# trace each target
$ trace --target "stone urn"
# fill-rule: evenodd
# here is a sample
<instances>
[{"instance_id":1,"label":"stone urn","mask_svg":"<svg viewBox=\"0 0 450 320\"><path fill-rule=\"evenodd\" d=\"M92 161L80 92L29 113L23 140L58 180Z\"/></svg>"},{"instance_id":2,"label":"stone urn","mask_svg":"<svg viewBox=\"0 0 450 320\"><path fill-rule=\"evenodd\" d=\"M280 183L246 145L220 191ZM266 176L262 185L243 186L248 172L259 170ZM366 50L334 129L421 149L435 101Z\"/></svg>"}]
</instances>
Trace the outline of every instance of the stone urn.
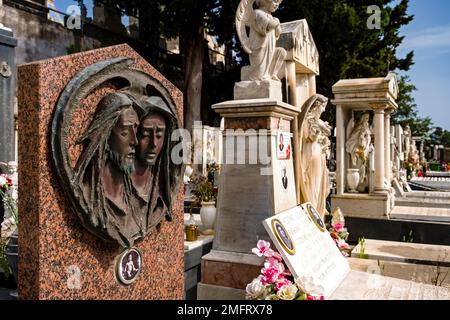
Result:
<instances>
[{"instance_id":1,"label":"stone urn","mask_svg":"<svg viewBox=\"0 0 450 320\"><path fill-rule=\"evenodd\" d=\"M205 228L205 230L201 233L204 235L213 235L214 233L214 226L216 218L216 211L215 202L202 202L201 204L202 206L200 210L200 215L202 223Z\"/></svg>"},{"instance_id":2,"label":"stone urn","mask_svg":"<svg viewBox=\"0 0 450 320\"><path fill-rule=\"evenodd\" d=\"M360 176L359 169L347 169L347 180L348 192L353 193L358 193L357 188L359 184L360 180Z\"/></svg>"}]
</instances>

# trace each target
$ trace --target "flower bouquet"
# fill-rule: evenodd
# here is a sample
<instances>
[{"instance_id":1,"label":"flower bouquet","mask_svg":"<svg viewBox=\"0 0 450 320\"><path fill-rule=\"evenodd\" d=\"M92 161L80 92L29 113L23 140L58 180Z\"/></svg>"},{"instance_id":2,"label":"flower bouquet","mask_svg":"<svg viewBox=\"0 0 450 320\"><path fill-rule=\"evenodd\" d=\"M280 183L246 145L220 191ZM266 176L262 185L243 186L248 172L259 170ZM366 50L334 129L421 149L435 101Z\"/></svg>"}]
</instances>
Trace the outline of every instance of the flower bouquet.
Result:
<instances>
[{"instance_id":1,"label":"flower bouquet","mask_svg":"<svg viewBox=\"0 0 450 320\"><path fill-rule=\"evenodd\" d=\"M8 255L16 255L16 252L10 252L11 246L17 247L17 243L14 243L13 238L16 234L19 220L18 215L16 200L14 196L15 194L15 187L12 180L7 175L1 174L0 177L0 197L5 210L5 218L1 224L0 239L0 267L4 272L6 277L8 277L10 273L10 268L11 264L8 258Z\"/></svg>"},{"instance_id":2,"label":"flower bouquet","mask_svg":"<svg viewBox=\"0 0 450 320\"><path fill-rule=\"evenodd\" d=\"M345 226L345 220L342 212L340 208L336 208L333 213L333 215L331 223L331 227L329 228L329 232L334 241L344 257L349 257L351 250L350 246L347 242L349 236L349 232Z\"/></svg>"},{"instance_id":3,"label":"flower bouquet","mask_svg":"<svg viewBox=\"0 0 450 320\"><path fill-rule=\"evenodd\" d=\"M194 187L194 192L193 190L194 195L196 198L198 203L207 202L214 202L216 201L216 197L217 195L214 189L212 182L208 180L205 176L199 175L197 175L192 178L191 179L191 183L192 183Z\"/></svg>"},{"instance_id":4,"label":"flower bouquet","mask_svg":"<svg viewBox=\"0 0 450 320\"><path fill-rule=\"evenodd\" d=\"M295 279L286 267L280 254L269 247L270 243L261 239L257 244L257 248L255 248L251 251L258 256L265 258L264 266L261 271L261 275L248 284L246 288L246 300L324 300L323 293L323 288L319 287L315 287L312 283L311 279L305 279L301 278ZM309 288L309 291L304 290L305 287Z\"/></svg>"}]
</instances>

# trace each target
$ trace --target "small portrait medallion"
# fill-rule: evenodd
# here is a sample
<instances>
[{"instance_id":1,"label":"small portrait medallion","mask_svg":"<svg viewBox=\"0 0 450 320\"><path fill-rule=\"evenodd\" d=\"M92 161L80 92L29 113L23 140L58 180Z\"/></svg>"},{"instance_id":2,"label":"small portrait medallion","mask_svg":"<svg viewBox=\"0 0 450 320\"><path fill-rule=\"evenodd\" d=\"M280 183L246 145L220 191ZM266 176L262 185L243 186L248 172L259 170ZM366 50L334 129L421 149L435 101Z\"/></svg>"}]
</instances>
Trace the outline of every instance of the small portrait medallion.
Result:
<instances>
[{"instance_id":1,"label":"small portrait medallion","mask_svg":"<svg viewBox=\"0 0 450 320\"><path fill-rule=\"evenodd\" d=\"M289 160L291 157L291 134L286 132L278 132L277 137L277 144L278 148L277 149L277 154L278 160Z\"/></svg>"},{"instance_id":2,"label":"small portrait medallion","mask_svg":"<svg viewBox=\"0 0 450 320\"><path fill-rule=\"evenodd\" d=\"M142 259L141 254L139 250L135 248L131 248L123 252L118 258L116 268L116 274L118 279L121 283L125 285L129 285L133 283L137 278L141 271L142 265Z\"/></svg>"},{"instance_id":3,"label":"small portrait medallion","mask_svg":"<svg viewBox=\"0 0 450 320\"><path fill-rule=\"evenodd\" d=\"M320 215L314 207L309 203L306 206L308 213L314 223L322 232L326 231L326 228L324 223Z\"/></svg>"},{"instance_id":4,"label":"small portrait medallion","mask_svg":"<svg viewBox=\"0 0 450 320\"><path fill-rule=\"evenodd\" d=\"M285 228L281 222L281 221L280 221L276 219L272 220L272 229L277 239L283 248L287 253L291 255L295 255L296 252L294 244L290 236Z\"/></svg>"}]
</instances>

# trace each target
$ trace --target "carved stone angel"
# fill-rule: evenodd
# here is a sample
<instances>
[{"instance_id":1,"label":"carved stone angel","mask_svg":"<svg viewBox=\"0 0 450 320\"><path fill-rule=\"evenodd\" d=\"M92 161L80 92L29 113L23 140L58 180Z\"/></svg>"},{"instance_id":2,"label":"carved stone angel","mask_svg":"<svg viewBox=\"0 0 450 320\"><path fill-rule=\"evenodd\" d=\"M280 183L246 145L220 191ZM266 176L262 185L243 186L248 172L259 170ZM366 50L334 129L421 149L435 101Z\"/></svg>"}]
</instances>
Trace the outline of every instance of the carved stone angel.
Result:
<instances>
[{"instance_id":1,"label":"carved stone angel","mask_svg":"<svg viewBox=\"0 0 450 320\"><path fill-rule=\"evenodd\" d=\"M302 202L311 202L313 206L317 209L322 218L327 214L326 205L326 200L330 192L327 163L330 153L330 141L328 137L331 135L331 126L320 118L322 114L325 110L328 102L327 98L318 94L313 96L305 102L299 120L299 126L301 129L301 141L302 145L301 152L301 178L299 182L302 195Z\"/></svg>"},{"instance_id":2,"label":"carved stone angel","mask_svg":"<svg viewBox=\"0 0 450 320\"><path fill-rule=\"evenodd\" d=\"M241 0L236 15L236 25L238 36L245 51L249 54L250 62L250 66L243 68L242 77L241 81L268 80L279 80L277 75L282 66L287 54L284 48L276 48L276 42L281 33L280 21L271 14L277 10L283 0L256 0L256 10L253 7L255 0ZM249 36L247 36L246 25L250 28Z\"/></svg>"}]
</instances>

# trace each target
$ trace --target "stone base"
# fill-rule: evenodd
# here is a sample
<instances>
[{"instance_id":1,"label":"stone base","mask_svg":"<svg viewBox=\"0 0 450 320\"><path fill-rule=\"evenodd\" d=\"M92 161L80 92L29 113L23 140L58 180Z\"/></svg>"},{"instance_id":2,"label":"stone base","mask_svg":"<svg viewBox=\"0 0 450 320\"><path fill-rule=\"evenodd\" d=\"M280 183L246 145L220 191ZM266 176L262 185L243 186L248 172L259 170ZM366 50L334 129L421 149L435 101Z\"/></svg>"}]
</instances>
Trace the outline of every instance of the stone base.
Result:
<instances>
[{"instance_id":1,"label":"stone base","mask_svg":"<svg viewBox=\"0 0 450 320\"><path fill-rule=\"evenodd\" d=\"M282 85L280 81L270 80L266 80L262 81L245 81L237 82L234 87L234 100L260 99L266 98L273 99L279 101L283 101L282 89Z\"/></svg>"},{"instance_id":2,"label":"stone base","mask_svg":"<svg viewBox=\"0 0 450 320\"><path fill-rule=\"evenodd\" d=\"M351 271L349 274L328 300L446 300L450 299L450 290L445 288L417 283L409 281L382 276L365 272ZM198 288L198 300L245 300L245 290L235 289L199 283Z\"/></svg>"},{"instance_id":3,"label":"stone base","mask_svg":"<svg viewBox=\"0 0 450 320\"><path fill-rule=\"evenodd\" d=\"M377 219L389 219L389 215L393 208L393 199L396 199L391 193L381 194L350 194L332 195L332 209L339 207L343 212L345 216L352 217L370 218Z\"/></svg>"},{"instance_id":4,"label":"stone base","mask_svg":"<svg viewBox=\"0 0 450 320\"><path fill-rule=\"evenodd\" d=\"M260 275L261 269L263 265L264 259L251 254L250 254L212 250L210 253L202 258L202 283L209 285L220 286L228 288L239 289L245 290L247 284Z\"/></svg>"},{"instance_id":5,"label":"stone base","mask_svg":"<svg viewBox=\"0 0 450 320\"><path fill-rule=\"evenodd\" d=\"M352 270L328 300L446 300L450 299L450 290L440 287L422 284L410 281L382 276L365 272L360 272Z\"/></svg>"},{"instance_id":6,"label":"stone base","mask_svg":"<svg viewBox=\"0 0 450 320\"><path fill-rule=\"evenodd\" d=\"M198 288L197 300L245 300L245 295L246 291L244 290L225 287L205 284L203 283L199 283L197 288Z\"/></svg>"}]
</instances>

